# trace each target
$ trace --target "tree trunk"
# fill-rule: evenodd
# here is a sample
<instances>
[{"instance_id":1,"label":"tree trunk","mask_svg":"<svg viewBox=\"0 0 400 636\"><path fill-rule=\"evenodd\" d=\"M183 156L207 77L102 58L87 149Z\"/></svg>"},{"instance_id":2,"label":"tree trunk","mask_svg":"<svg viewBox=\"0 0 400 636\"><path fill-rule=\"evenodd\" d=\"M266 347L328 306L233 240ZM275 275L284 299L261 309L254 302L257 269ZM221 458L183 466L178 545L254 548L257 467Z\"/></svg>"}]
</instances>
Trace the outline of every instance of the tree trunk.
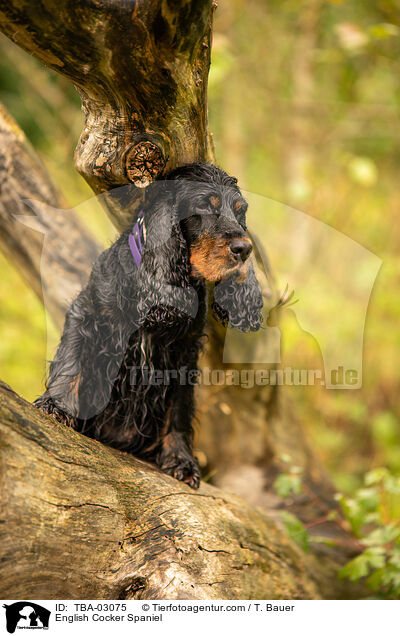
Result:
<instances>
[{"instance_id":1,"label":"tree trunk","mask_svg":"<svg viewBox=\"0 0 400 636\"><path fill-rule=\"evenodd\" d=\"M56 324L62 324L67 304L73 299L87 279L91 266L99 252L100 248L73 210L63 210L65 203L61 195L52 184L46 171L20 129L0 103L0 247L4 254L17 268L27 283L35 292L41 301L45 300L47 308ZM43 252L43 236L46 240L45 252Z\"/></svg>"},{"instance_id":2,"label":"tree trunk","mask_svg":"<svg viewBox=\"0 0 400 636\"><path fill-rule=\"evenodd\" d=\"M322 0L310 0L298 15L297 27L298 31L293 55L292 74L292 113L287 133L290 140L285 158L286 169L287 197L290 205L307 205L311 192L308 176L314 157L313 122L311 106L315 97L315 71L313 67L314 53L317 44L318 24L321 18Z\"/></svg>"},{"instance_id":3,"label":"tree trunk","mask_svg":"<svg viewBox=\"0 0 400 636\"><path fill-rule=\"evenodd\" d=\"M128 227L140 202L143 188L160 174L188 162L205 160L210 157L207 130L206 91L211 49L211 22L214 5L212 0L176 0L172 5L164 0L110 2L106 0L60 0L54 7L51 2L33 3L29 0L0 0L0 29L15 42L48 66L64 75L74 83L81 97L85 120L85 126L76 150L75 159L76 167L96 193L108 193L105 199L113 221L121 230ZM118 186L133 183L129 205L120 197Z\"/></svg>"},{"instance_id":4,"label":"tree trunk","mask_svg":"<svg viewBox=\"0 0 400 636\"><path fill-rule=\"evenodd\" d=\"M276 597L274 580L287 598L318 594L299 565L285 565L286 542L278 528L248 505L205 485L198 494L121 453L98 445L38 414L11 395L3 392L5 424L15 426L23 420L41 454L42 467L23 468L27 442L23 434L14 437L12 450L2 446L7 492L3 530L11 538L17 523L31 539L29 558L48 562L48 570L35 569L22 550L11 557L20 574L22 596L112 598L137 593L137 580L146 579L146 587L140 593L149 598L164 595L168 597L215 598ZM158 175L188 161L206 160L211 154L206 124L206 89L210 52L212 2L208 0L165 2L160 0L117 2L59 1L55 10L48 1L37 4L24 0L0 3L0 28L23 48L72 80L81 94L86 123L76 153L76 165L96 193L102 193L107 210L118 229L131 225L145 186ZM288 499L287 507L309 525L322 518L317 528L334 546L329 548L314 543L313 575L324 598L348 597L352 592L347 583L336 583L335 574L339 566L358 547L342 524L328 520L328 513L336 507L333 487L316 459L289 404L271 387L242 388L226 386L201 387L198 393L200 432L197 443L205 472L211 472L213 483L245 496L248 501L276 514L282 503L272 492L271 484L283 466L280 459L284 453L304 470L304 494ZM29 243L33 233L11 219L9 207L1 203L4 192L13 192L13 205L21 209L20 197L37 197L59 207L60 199L12 127L0 126L8 140L3 152L8 172L3 171L5 181L22 172L27 175L27 185L3 188L0 203L4 230L0 234L0 245L40 297L42 284L52 290L53 303L47 307L57 317L65 310L68 294L58 294L53 267L39 274L39 240ZM52 254L62 283L71 290L82 283L97 250L95 242L72 215L57 226L57 213L40 216L40 206L33 206L40 223L52 223L54 231ZM223 369L222 356L226 332L210 320L208 349L202 361L204 367ZM80 548L71 564L71 576L64 582L64 564L78 538ZM178 493L183 503L166 513L162 504ZM266 317L276 302L276 294L266 286ZM82 575L79 563L97 559L89 575ZM142 505L157 490L160 509ZM250 535L259 546L254 554L247 549ZM90 472L85 452L95 459L96 469ZM54 468L52 456L64 457L62 467ZM37 481L40 475L47 494L41 497ZM36 529L42 517L46 518L42 537ZM64 471L52 489L53 472ZM65 249L74 259L63 257L64 237L69 236ZM18 404L19 415L5 416L7 409L15 410ZM193 582L197 571L201 572L203 584ZM203 501L213 502L206 517ZM128 203L125 189L117 188L131 183ZM138 557L130 568L131 549ZM26 514L26 498L34 514ZM234 529L228 530L228 520L234 518ZM95 496L97 485L108 484ZM154 575L145 562L152 559ZM136 508L144 513L141 519L133 512ZM62 556L62 542L67 542L66 554ZM54 437L48 438L49 425L53 427ZM125 513L130 522L123 528ZM262 346L272 346L266 337ZM131 546L125 537L135 538Z\"/></svg>"}]
</instances>

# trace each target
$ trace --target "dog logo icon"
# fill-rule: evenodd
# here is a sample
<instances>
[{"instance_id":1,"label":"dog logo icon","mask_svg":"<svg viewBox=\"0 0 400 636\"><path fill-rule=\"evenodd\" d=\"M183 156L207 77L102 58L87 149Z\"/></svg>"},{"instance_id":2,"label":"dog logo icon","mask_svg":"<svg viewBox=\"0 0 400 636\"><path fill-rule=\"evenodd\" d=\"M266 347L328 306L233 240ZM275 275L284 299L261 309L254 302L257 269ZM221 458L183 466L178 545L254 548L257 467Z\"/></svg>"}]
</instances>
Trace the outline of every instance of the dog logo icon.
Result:
<instances>
[{"instance_id":1,"label":"dog logo icon","mask_svg":"<svg viewBox=\"0 0 400 636\"><path fill-rule=\"evenodd\" d=\"M13 634L16 629L48 629L49 619L51 612L45 608L39 605L29 601L21 601L9 605L5 604L3 606L6 611L6 626L8 633Z\"/></svg>"}]
</instances>

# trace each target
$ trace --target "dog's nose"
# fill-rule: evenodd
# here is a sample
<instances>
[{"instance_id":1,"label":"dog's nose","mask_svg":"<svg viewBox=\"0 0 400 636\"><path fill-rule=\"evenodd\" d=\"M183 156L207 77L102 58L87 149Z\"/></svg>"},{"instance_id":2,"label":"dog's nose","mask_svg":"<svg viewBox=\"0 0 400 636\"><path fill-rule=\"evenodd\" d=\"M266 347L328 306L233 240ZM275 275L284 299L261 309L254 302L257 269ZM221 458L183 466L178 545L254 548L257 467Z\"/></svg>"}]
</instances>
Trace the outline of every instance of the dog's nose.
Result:
<instances>
[{"instance_id":1,"label":"dog's nose","mask_svg":"<svg viewBox=\"0 0 400 636\"><path fill-rule=\"evenodd\" d=\"M230 250L237 260L244 262L248 259L252 250L252 246L250 242L246 240L240 239L233 239L229 245Z\"/></svg>"}]
</instances>

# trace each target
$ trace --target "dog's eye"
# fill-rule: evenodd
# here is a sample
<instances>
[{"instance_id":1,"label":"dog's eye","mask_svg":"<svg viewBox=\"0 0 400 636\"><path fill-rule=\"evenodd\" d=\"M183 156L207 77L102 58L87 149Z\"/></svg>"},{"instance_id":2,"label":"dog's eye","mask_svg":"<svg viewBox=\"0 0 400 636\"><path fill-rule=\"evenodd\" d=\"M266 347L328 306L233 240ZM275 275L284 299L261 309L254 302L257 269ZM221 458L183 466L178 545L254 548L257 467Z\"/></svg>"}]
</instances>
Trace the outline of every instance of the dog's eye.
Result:
<instances>
[{"instance_id":1,"label":"dog's eye","mask_svg":"<svg viewBox=\"0 0 400 636\"><path fill-rule=\"evenodd\" d=\"M221 210L221 202L220 198L216 195L212 195L198 202L196 206L196 213L201 215L202 214L215 214L219 215Z\"/></svg>"},{"instance_id":2,"label":"dog's eye","mask_svg":"<svg viewBox=\"0 0 400 636\"><path fill-rule=\"evenodd\" d=\"M233 203L232 207L237 220L242 227L246 230L247 229L246 222L246 213L248 206L247 202L242 199L238 199Z\"/></svg>"},{"instance_id":3,"label":"dog's eye","mask_svg":"<svg viewBox=\"0 0 400 636\"><path fill-rule=\"evenodd\" d=\"M220 209L222 201L221 202L221 197L216 194L209 196L209 202L214 210L218 211Z\"/></svg>"},{"instance_id":4,"label":"dog's eye","mask_svg":"<svg viewBox=\"0 0 400 636\"><path fill-rule=\"evenodd\" d=\"M236 214L239 215L245 214L247 210L248 206L247 202L242 199L237 199L233 204L233 208Z\"/></svg>"},{"instance_id":5,"label":"dog's eye","mask_svg":"<svg viewBox=\"0 0 400 636\"><path fill-rule=\"evenodd\" d=\"M206 199L199 200L196 204L196 212L199 214L210 212L210 203L208 198L204 198Z\"/></svg>"}]
</instances>

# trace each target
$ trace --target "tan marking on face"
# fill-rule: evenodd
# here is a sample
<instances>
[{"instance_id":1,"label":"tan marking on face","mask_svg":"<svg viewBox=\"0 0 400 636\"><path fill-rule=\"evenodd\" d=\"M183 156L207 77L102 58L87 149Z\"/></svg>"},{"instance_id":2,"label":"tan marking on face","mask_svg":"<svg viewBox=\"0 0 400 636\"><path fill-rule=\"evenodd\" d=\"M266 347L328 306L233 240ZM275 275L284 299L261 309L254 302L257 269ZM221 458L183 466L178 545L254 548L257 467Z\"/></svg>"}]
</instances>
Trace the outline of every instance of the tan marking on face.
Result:
<instances>
[{"instance_id":1,"label":"tan marking on face","mask_svg":"<svg viewBox=\"0 0 400 636\"><path fill-rule=\"evenodd\" d=\"M234 264L233 259L229 259L229 250L227 241L214 238L207 234L203 234L192 246L190 252L190 260L192 267L192 275L198 278L204 278L209 281L216 281L221 280L229 262L232 268Z\"/></svg>"},{"instance_id":2,"label":"tan marking on face","mask_svg":"<svg viewBox=\"0 0 400 636\"><path fill-rule=\"evenodd\" d=\"M215 209L219 208L221 204L221 200L220 197L212 195L209 199L211 204Z\"/></svg>"},{"instance_id":3,"label":"tan marking on face","mask_svg":"<svg viewBox=\"0 0 400 636\"><path fill-rule=\"evenodd\" d=\"M235 279L236 284L237 283L242 283L246 281L248 273L249 267L249 260L248 260L243 263L243 264L238 271L238 273Z\"/></svg>"},{"instance_id":4,"label":"tan marking on face","mask_svg":"<svg viewBox=\"0 0 400 636\"><path fill-rule=\"evenodd\" d=\"M240 209L241 211L243 205L242 201L239 200L235 202L234 207L234 208L236 212L240 212Z\"/></svg>"},{"instance_id":5,"label":"tan marking on face","mask_svg":"<svg viewBox=\"0 0 400 636\"><path fill-rule=\"evenodd\" d=\"M238 266L236 261L230 251L228 242L225 239L215 238L208 234L204 234L193 244L190 250L190 260L192 267L192 275L197 278L202 278L212 282L216 282L226 277L234 271L236 274L238 282L242 282L241 279L245 280L247 276L248 266L247 260L243 265Z\"/></svg>"}]
</instances>

